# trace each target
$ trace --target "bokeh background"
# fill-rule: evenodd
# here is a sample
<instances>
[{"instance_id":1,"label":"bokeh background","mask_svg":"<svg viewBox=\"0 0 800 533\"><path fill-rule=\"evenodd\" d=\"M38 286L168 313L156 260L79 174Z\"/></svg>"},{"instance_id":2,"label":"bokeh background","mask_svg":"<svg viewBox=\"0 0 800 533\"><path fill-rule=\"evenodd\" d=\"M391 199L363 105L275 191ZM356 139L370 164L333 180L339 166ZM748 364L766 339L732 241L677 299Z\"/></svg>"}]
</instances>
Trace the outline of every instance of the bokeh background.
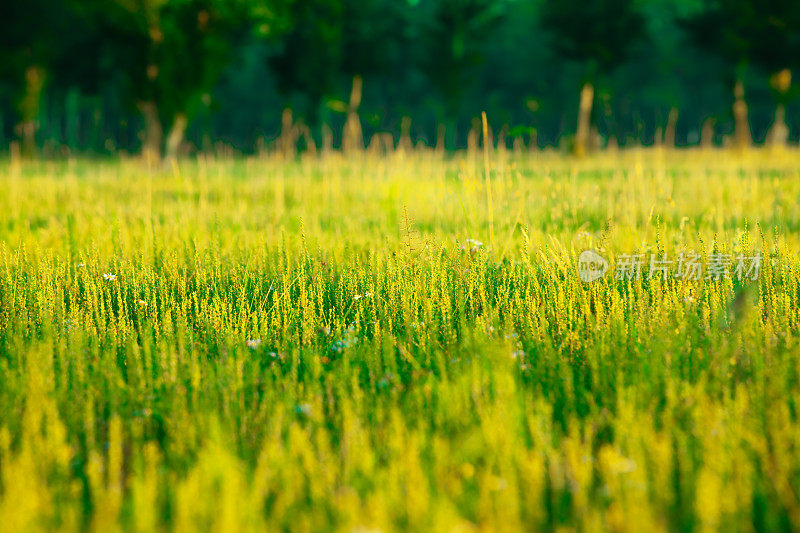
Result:
<instances>
[{"instance_id":1,"label":"bokeh background","mask_svg":"<svg viewBox=\"0 0 800 533\"><path fill-rule=\"evenodd\" d=\"M208 150L252 153L280 142L297 150L341 147L356 137L355 144L411 142L450 149L468 146L482 111L486 111L496 143L581 150L610 145L708 145L797 142L800 137L800 107L792 77L800 65L800 2L789 0L151 0L27 0L0 4L0 148L48 157L80 153L178 153Z\"/></svg>"}]
</instances>

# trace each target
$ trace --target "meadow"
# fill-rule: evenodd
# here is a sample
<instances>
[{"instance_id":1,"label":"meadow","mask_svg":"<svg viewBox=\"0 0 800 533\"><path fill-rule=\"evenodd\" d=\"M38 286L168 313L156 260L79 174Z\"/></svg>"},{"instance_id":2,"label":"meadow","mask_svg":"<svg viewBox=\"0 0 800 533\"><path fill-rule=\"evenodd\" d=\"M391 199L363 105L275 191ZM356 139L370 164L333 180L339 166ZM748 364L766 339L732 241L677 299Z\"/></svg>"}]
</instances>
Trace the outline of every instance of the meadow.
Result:
<instances>
[{"instance_id":1,"label":"meadow","mask_svg":"<svg viewBox=\"0 0 800 533\"><path fill-rule=\"evenodd\" d=\"M578 159L548 152L439 153L425 150L305 157L198 157L151 169L138 160L1 161L0 183L0 529L7 531L429 531L780 531L800 529L800 152L794 149L749 151L651 148L601 153ZM613 268L622 254L678 253L694 249L705 261L712 254L762 254L758 279L655 277L616 279ZM607 276L588 284L577 277L578 254L593 249L612 263Z\"/></svg>"}]
</instances>

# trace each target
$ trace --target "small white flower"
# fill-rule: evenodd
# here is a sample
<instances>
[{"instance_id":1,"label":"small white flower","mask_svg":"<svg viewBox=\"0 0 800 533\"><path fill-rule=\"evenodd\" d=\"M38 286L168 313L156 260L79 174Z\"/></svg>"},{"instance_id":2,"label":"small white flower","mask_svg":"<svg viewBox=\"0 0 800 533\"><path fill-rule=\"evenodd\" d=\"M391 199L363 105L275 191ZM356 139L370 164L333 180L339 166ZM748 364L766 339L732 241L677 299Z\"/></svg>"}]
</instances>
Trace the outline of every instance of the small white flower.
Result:
<instances>
[{"instance_id":1,"label":"small white flower","mask_svg":"<svg viewBox=\"0 0 800 533\"><path fill-rule=\"evenodd\" d=\"M83 263L79 263L77 266L77 268L81 268L85 267L85 264Z\"/></svg>"},{"instance_id":2,"label":"small white flower","mask_svg":"<svg viewBox=\"0 0 800 533\"><path fill-rule=\"evenodd\" d=\"M479 251L483 246L483 242L473 239L467 239L466 242L468 246L470 255L473 259Z\"/></svg>"},{"instance_id":3,"label":"small white flower","mask_svg":"<svg viewBox=\"0 0 800 533\"><path fill-rule=\"evenodd\" d=\"M258 348L262 342L261 339L247 339L246 344L249 348L254 349Z\"/></svg>"},{"instance_id":4,"label":"small white flower","mask_svg":"<svg viewBox=\"0 0 800 533\"><path fill-rule=\"evenodd\" d=\"M353 296L353 300L358 300L362 298L362 296L358 294L357 294Z\"/></svg>"},{"instance_id":5,"label":"small white flower","mask_svg":"<svg viewBox=\"0 0 800 533\"><path fill-rule=\"evenodd\" d=\"M116 280L117 275L110 273L104 273L103 276L105 280L112 281Z\"/></svg>"},{"instance_id":6,"label":"small white flower","mask_svg":"<svg viewBox=\"0 0 800 533\"><path fill-rule=\"evenodd\" d=\"M368 292L367 291L364 295L365 298L368 298L372 296L372 293Z\"/></svg>"}]
</instances>

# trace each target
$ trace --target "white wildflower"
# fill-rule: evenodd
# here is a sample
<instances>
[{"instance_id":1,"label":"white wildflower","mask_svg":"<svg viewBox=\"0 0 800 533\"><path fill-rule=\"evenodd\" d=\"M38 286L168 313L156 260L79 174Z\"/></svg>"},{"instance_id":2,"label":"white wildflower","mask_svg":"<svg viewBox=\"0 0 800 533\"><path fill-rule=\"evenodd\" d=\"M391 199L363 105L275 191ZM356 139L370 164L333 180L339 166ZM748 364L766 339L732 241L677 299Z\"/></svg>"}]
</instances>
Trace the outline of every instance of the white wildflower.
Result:
<instances>
[{"instance_id":1,"label":"white wildflower","mask_svg":"<svg viewBox=\"0 0 800 533\"><path fill-rule=\"evenodd\" d=\"M469 248L470 257L474 258L478 252L483 246L483 242L473 239L467 239L466 242Z\"/></svg>"}]
</instances>

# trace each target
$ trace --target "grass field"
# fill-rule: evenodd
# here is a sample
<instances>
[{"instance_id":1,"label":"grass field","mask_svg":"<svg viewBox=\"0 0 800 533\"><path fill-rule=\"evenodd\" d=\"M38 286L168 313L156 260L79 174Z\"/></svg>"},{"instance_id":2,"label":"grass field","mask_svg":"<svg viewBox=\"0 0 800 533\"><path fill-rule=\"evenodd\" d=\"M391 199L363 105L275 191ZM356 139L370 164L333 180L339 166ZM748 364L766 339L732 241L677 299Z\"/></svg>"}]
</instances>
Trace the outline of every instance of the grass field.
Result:
<instances>
[{"instance_id":1,"label":"grass field","mask_svg":"<svg viewBox=\"0 0 800 533\"><path fill-rule=\"evenodd\" d=\"M442 156L429 152L284 161L277 157L188 161L151 171L137 161L1 162L0 186L0 530L236 531L549 530L798 530L800 525L800 152L663 151L651 149L602 154L579 160L548 153L492 154ZM694 249L705 261L713 253L762 254L758 280L715 279L615 279L613 268L622 254L678 253ZM609 274L590 284L578 279L577 257L593 248L611 262Z\"/></svg>"}]
</instances>

